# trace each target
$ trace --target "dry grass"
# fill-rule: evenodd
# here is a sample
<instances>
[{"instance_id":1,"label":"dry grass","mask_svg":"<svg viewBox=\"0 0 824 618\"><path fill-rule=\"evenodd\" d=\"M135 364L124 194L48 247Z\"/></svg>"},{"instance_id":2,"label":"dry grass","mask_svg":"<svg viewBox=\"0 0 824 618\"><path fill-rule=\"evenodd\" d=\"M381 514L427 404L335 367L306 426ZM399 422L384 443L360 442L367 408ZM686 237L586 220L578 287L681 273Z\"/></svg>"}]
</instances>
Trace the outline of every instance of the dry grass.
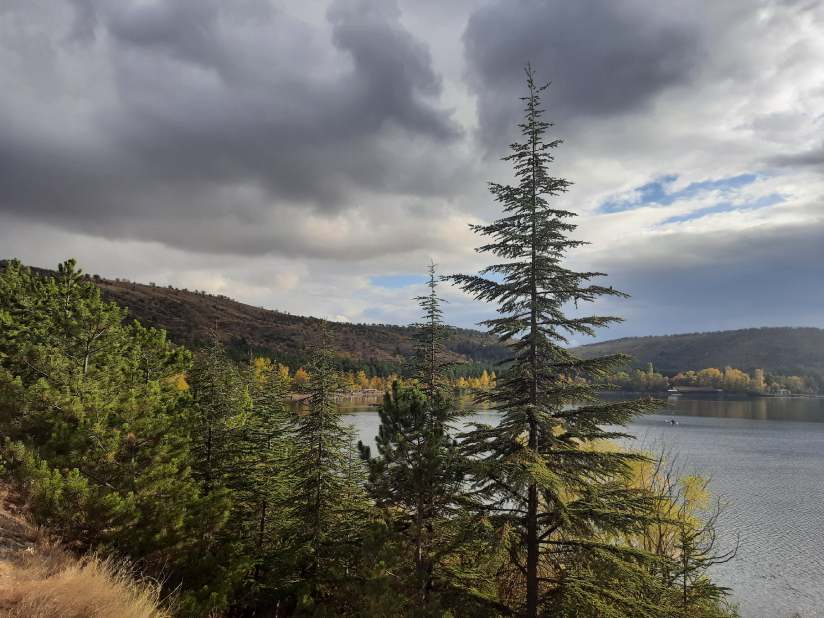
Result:
<instances>
[{"instance_id":1,"label":"dry grass","mask_svg":"<svg viewBox=\"0 0 824 618\"><path fill-rule=\"evenodd\" d=\"M124 565L111 560L101 560L95 557L79 559L56 543L48 540L42 533L26 522L25 509L18 498L4 486L0 486L0 618L170 618L170 614L158 608L158 587L149 582L136 579Z\"/></svg>"}]
</instances>

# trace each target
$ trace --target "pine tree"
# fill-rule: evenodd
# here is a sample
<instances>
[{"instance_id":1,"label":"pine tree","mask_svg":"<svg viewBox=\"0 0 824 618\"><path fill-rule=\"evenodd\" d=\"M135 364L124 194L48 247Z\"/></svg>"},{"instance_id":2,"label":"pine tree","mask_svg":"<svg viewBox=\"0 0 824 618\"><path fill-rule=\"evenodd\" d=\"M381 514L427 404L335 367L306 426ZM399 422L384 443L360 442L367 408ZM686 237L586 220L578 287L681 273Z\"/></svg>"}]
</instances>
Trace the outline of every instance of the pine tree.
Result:
<instances>
[{"instance_id":1,"label":"pine tree","mask_svg":"<svg viewBox=\"0 0 824 618\"><path fill-rule=\"evenodd\" d=\"M249 383L240 368L229 357L226 349L220 341L219 334L216 328L212 333L210 341L200 350L200 357L194 364L188 376L188 381L193 413L193 455L192 468L196 478L200 481L203 493L207 495L213 491L222 489L230 479L225 478L236 470L236 460L242 455L243 447L242 441L243 433L251 415L251 401L249 395Z\"/></svg>"},{"instance_id":2,"label":"pine tree","mask_svg":"<svg viewBox=\"0 0 824 618\"><path fill-rule=\"evenodd\" d=\"M324 321L321 328L320 343L313 348L305 391L310 396L305 400L306 414L292 416L289 429L295 435L295 450L289 466L289 473L295 479L289 515L292 523L291 540L298 584L304 586L299 595L298 613L322 612L326 604L351 602L339 588L349 586L350 569L355 565L367 516L367 506L362 487L351 479L359 474L353 467L352 446L355 440L351 430L342 424L338 407L333 398L343 379L336 367L336 350L330 343L330 328Z\"/></svg>"},{"instance_id":3,"label":"pine tree","mask_svg":"<svg viewBox=\"0 0 824 618\"><path fill-rule=\"evenodd\" d=\"M230 476L230 486L232 490L233 508L227 527L232 536L234 554L243 555L249 560L250 568L236 604L248 608L263 607L273 604L280 595L288 593L291 582L289 561L283 557L287 550L286 537L288 504L291 499L293 480L288 472L289 459L295 455L296 447L292 434L288 431L289 413L283 402L289 391L288 373L281 372L267 359L255 359L245 368L251 405L250 416L242 431L242 453L235 463L235 471Z\"/></svg>"},{"instance_id":4,"label":"pine tree","mask_svg":"<svg viewBox=\"0 0 824 618\"><path fill-rule=\"evenodd\" d=\"M491 332L509 345L513 355L503 363L495 389L478 395L478 401L487 402L503 416L498 426L477 425L463 440L467 455L476 459L475 486L497 524L512 530L510 557L519 584L513 604L528 618L534 618L560 593L573 590L578 608L601 606L597 580L574 580L586 571L566 568L574 563L582 564L596 556L612 557L629 568L635 557L593 539L593 533L635 526L644 517L644 496L622 489L610 480L630 473L628 463L639 455L582 448L594 442L626 435L604 427L624 426L633 416L658 407L652 400L600 403L596 395L603 384L595 384L628 360L623 354L583 360L565 350L566 334L594 335L594 329L620 321L610 316L568 317L565 313L569 302L592 301L602 296L625 297L624 293L589 283L602 272L573 272L561 264L566 252L585 243L566 237L576 227L568 222L573 213L552 208L548 200L566 191L570 182L550 176L547 168L553 159L550 151L562 142L545 142L543 136L551 125L541 120L540 93L546 86L536 87L532 70L527 64L526 118L520 126L524 141L511 146L513 153L503 159L512 163L518 184L513 186L490 183L490 193L502 204L504 216L491 224L471 226L475 232L492 239L477 251L496 255L501 261L484 269L479 275L456 275L451 278L477 299L497 303L501 317L484 322ZM594 379L587 381L574 379L583 375Z\"/></svg>"},{"instance_id":5,"label":"pine tree","mask_svg":"<svg viewBox=\"0 0 824 618\"><path fill-rule=\"evenodd\" d=\"M447 360L444 342L449 339L448 328L442 322L441 300L436 293L435 264L430 265L430 294L416 298L424 312L424 322L415 325L421 330L415 335L414 355L410 362L412 374L418 383L406 388L396 380L378 410L381 422L376 440L378 456L372 459L370 449L361 444L361 449L370 469L368 489L378 505L392 513L398 528L407 530L414 566L413 580L417 607L425 610L430 603L438 575L435 570L442 561L459 549L461 537L454 525L456 516L466 504L463 488L464 466L456 443L449 433L462 416L452 398L445 393L445 372L455 363Z\"/></svg>"},{"instance_id":6,"label":"pine tree","mask_svg":"<svg viewBox=\"0 0 824 618\"><path fill-rule=\"evenodd\" d=\"M429 294L416 297L420 307L424 310L424 321L412 325L419 330L413 337L415 341L414 354L411 360L412 377L419 382L431 408L434 398L439 390L448 387L446 376L447 370L457 364L447 359L445 342L450 339L449 328L443 322L443 313L439 305L445 301L438 296L436 290L438 283L435 274L435 263L429 265L429 281L427 285L430 289Z\"/></svg>"},{"instance_id":7,"label":"pine tree","mask_svg":"<svg viewBox=\"0 0 824 618\"><path fill-rule=\"evenodd\" d=\"M36 519L79 547L93 547L98 553L121 552L140 562L147 571L155 574L166 564L173 564L185 554L194 528L208 529L211 512L188 472L189 443L185 417L179 404L182 393L173 379L186 371L192 359L182 348L171 349L163 331L142 328L139 324L123 325L127 310L101 300L99 289L85 278L73 259L59 265L57 277L37 277L15 260L9 263L0 278L0 433L6 437L1 449L6 468L28 490Z\"/></svg>"}]
</instances>

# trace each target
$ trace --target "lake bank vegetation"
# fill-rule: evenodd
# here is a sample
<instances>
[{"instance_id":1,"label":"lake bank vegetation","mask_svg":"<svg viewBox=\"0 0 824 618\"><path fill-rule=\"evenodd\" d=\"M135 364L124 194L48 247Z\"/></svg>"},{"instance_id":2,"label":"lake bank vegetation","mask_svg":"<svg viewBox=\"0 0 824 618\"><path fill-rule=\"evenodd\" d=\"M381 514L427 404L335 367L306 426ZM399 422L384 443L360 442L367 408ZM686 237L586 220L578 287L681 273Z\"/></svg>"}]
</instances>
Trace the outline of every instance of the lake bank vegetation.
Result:
<instances>
[{"instance_id":1,"label":"lake bank vegetation","mask_svg":"<svg viewBox=\"0 0 824 618\"><path fill-rule=\"evenodd\" d=\"M335 405L334 396L351 381L334 344L336 326L319 323L300 377L269 358L236 359L215 334L196 353L170 344L164 331L129 319L126 309L106 300L70 259L52 277L39 277L12 260L0 275L0 419L2 476L26 493L34 522L56 533L78 555L128 556L144 575L162 582L162 603L177 616L416 617L722 618L738 615L707 570L732 556L716 547L714 522L718 512L704 480L679 473L665 457L615 446L628 422L661 406L654 398L603 402L597 395L630 359L621 353L581 360L565 349L565 334L589 334L619 318L565 315L563 307L623 293L590 282L602 273L574 272L563 267L564 254L582 244L569 238L573 213L552 208L548 202L570 184L547 173L557 142L545 142L538 87L529 68L523 138L510 155L518 184L489 186L503 210L502 219L473 229L489 242L478 249L496 260L478 275L452 275L450 279L475 297L496 306L499 315L485 322L491 335L508 344L506 358L475 398L499 413L497 426L474 423L459 434L464 419L451 392L456 358L448 350L451 331L443 322L434 264L430 271L430 293L417 299L424 316L414 328L408 385L396 379L384 395L375 452L360 443ZM301 413L290 412L283 401L295 387L306 396Z\"/></svg>"},{"instance_id":2,"label":"lake bank vegetation","mask_svg":"<svg viewBox=\"0 0 824 618\"><path fill-rule=\"evenodd\" d=\"M798 394L821 394L824 383L815 376L783 376L757 369L749 373L727 366L722 370L714 368L708 368L698 371L679 372L668 377L654 371L652 363L649 363L646 371L638 369L618 372L609 376L608 381L621 387L622 390L633 392L663 392L674 387L709 387L727 392L761 395L766 394L776 394L782 389Z\"/></svg>"}]
</instances>

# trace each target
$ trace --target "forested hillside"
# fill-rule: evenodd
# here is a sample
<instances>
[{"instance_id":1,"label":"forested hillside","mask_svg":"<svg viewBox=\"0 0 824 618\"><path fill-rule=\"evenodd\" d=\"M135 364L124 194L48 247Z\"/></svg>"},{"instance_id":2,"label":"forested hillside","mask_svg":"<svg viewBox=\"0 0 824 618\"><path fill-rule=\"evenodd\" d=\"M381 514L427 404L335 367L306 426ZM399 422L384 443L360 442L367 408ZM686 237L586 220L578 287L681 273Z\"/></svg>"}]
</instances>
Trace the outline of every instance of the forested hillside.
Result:
<instances>
[{"instance_id":1,"label":"forested hillside","mask_svg":"<svg viewBox=\"0 0 824 618\"><path fill-rule=\"evenodd\" d=\"M787 327L770 329L766 327L728 331L626 338L607 341L581 346L570 350L576 355L587 358L619 352L631 355L638 359L638 367L644 367L651 362L657 371L672 373L710 367L723 368L728 365L748 372L757 368L767 371L805 374L810 372L819 373L824 369L824 330L817 328Z\"/></svg>"},{"instance_id":2,"label":"forested hillside","mask_svg":"<svg viewBox=\"0 0 824 618\"><path fill-rule=\"evenodd\" d=\"M120 280L94 278L103 299L127 308L130 316L145 325L164 329L172 342L197 350L209 337L209 333L217 325L224 343L235 358L245 357L250 350L258 356L268 356L295 369L309 359L306 349L316 338L320 322L319 318L298 316L244 304L223 296L199 291L156 286ZM398 364L408 359L412 351L411 335L415 329L408 326L335 323L331 333L332 343L339 348L345 370L366 370L367 375L386 375L399 372ZM506 349L497 343L495 338L475 330L454 328L447 346L452 358L469 362L462 372L471 375L478 374L506 356ZM33 267L33 272L54 277L55 271ZM4 268L7 261L1 260L0 269Z\"/></svg>"}]
</instances>

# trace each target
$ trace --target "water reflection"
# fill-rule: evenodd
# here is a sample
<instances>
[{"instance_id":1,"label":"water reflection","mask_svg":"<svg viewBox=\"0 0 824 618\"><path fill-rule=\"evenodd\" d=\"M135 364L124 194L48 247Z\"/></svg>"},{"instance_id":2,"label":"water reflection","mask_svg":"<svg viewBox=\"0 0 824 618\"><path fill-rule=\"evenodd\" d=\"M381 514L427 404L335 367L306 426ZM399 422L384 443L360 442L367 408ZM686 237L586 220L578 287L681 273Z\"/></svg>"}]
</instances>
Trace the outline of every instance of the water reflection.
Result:
<instances>
[{"instance_id":1,"label":"water reflection","mask_svg":"<svg viewBox=\"0 0 824 618\"><path fill-rule=\"evenodd\" d=\"M754 420L805 422L824 423L824 399L812 398L767 398L763 397L745 398L736 398L730 397L702 399L679 396L669 396L668 401L673 407L663 413L690 416Z\"/></svg>"}]
</instances>

